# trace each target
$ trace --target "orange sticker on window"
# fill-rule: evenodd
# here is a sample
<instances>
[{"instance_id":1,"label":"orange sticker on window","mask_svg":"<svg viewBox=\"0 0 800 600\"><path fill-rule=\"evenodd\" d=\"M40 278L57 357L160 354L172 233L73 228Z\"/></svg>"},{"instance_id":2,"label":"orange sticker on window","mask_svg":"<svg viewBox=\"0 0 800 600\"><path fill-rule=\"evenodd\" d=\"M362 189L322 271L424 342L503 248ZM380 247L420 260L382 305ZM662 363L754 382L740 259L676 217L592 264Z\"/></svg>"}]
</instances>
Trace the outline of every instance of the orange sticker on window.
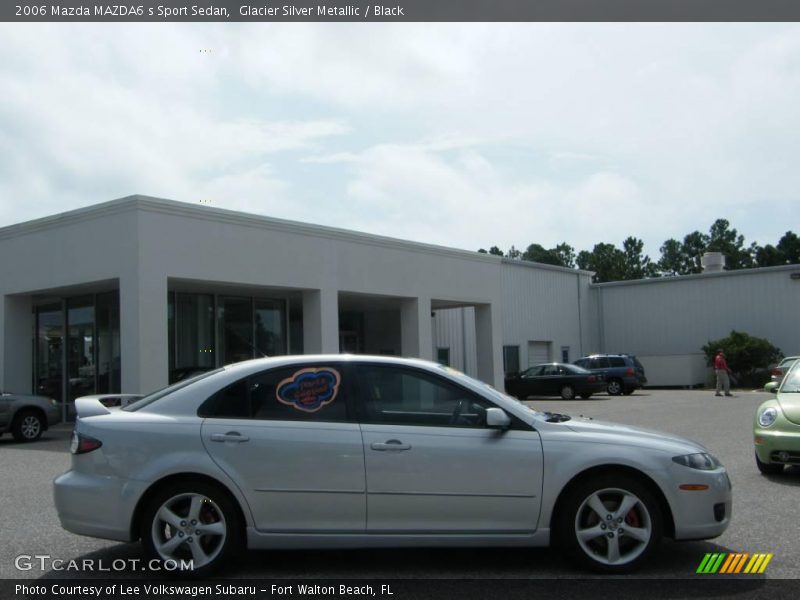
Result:
<instances>
[{"instance_id":1,"label":"orange sticker on window","mask_svg":"<svg viewBox=\"0 0 800 600\"><path fill-rule=\"evenodd\" d=\"M276 395L278 401L299 410L310 413L318 411L335 400L341 380L340 374L336 370L329 368L305 368L295 372L292 376L281 381L277 386Z\"/></svg>"}]
</instances>

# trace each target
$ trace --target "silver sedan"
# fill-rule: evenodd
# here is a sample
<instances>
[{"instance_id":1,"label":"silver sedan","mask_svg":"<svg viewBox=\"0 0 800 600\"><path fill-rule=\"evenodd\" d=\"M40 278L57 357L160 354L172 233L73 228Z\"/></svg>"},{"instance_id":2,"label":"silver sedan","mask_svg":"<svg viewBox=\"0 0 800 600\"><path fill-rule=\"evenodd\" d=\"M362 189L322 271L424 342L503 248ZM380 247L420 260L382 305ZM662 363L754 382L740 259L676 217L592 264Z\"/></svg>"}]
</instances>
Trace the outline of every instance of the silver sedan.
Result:
<instances>
[{"instance_id":1,"label":"silver sedan","mask_svg":"<svg viewBox=\"0 0 800 600\"><path fill-rule=\"evenodd\" d=\"M97 398L78 399L71 470L54 480L55 501L62 526L73 533L122 541L141 539L148 557L201 573L216 569L242 548L337 548L423 546L557 546L584 568L611 573L629 572L642 564L663 536L691 540L719 537L731 519L731 487L725 468L699 443L662 433L535 410L462 373L426 361L377 357L333 355L267 358L239 363L181 382L120 409L104 407Z\"/></svg>"}]
</instances>

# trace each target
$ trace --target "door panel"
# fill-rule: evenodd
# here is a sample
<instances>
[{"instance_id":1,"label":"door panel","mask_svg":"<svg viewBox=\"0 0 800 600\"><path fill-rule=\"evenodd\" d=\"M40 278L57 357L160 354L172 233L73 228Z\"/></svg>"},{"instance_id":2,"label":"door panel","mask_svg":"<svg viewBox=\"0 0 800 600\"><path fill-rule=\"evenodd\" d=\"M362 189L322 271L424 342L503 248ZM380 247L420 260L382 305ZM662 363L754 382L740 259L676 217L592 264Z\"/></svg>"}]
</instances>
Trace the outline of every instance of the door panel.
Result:
<instances>
[{"instance_id":1,"label":"door panel","mask_svg":"<svg viewBox=\"0 0 800 600\"><path fill-rule=\"evenodd\" d=\"M197 413L205 418L201 431L206 449L217 464L237 483L251 508L257 529L262 531L329 532L363 533L366 526L366 500L364 458L361 432L357 423L350 422L347 408L348 384L346 374L340 365L319 363L270 369L235 382L208 399Z\"/></svg>"},{"instance_id":2,"label":"door panel","mask_svg":"<svg viewBox=\"0 0 800 600\"><path fill-rule=\"evenodd\" d=\"M368 531L443 532L535 531L538 521L542 480L542 454L539 436L535 431L505 431L452 427L362 425L367 476ZM385 451L373 449L372 445L392 440L411 447L406 450Z\"/></svg>"},{"instance_id":3,"label":"door panel","mask_svg":"<svg viewBox=\"0 0 800 600\"><path fill-rule=\"evenodd\" d=\"M209 419L204 420L202 428L203 441L213 460L236 482L251 508L257 529L263 531L337 531L364 532L366 507L363 451L361 435L357 424L265 421L234 419ZM244 442L214 442L211 436L236 432L250 440Z\"/></svg>"}]
</instances>

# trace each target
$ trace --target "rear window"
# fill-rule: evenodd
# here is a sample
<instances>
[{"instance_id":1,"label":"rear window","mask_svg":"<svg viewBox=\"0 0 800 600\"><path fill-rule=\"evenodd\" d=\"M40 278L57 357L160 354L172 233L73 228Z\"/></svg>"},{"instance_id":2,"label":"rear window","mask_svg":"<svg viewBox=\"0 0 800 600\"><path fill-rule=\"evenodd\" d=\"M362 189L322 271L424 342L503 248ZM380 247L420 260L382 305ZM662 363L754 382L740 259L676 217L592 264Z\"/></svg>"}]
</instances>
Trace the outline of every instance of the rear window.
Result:
<instances>
[{"instance_id":1,"label":"rear window","mask_svg":"<svg viewBox=\"0 0 800 600\"><path fill-rule=\"evenodd\" d=\"M124 411L134 412L172 393L219 372L223 371L223 368L219 368L212 371L201 373L193 377L181 381L154 392L121 409Z\"/></svg>"}]
</instances>

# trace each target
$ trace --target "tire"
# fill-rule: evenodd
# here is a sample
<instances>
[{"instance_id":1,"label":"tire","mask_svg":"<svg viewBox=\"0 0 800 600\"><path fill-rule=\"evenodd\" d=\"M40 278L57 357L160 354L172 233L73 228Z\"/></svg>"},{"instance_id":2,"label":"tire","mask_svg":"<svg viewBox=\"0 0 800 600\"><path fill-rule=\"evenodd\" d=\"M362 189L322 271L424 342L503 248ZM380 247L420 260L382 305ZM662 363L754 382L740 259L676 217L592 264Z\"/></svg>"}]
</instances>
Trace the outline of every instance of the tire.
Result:
<instances>
[{"instance_id":1,"label":"tire","mask_svg":"<svg viewBox=\"0 0 800 600\"><path fill-rule=\"evenodd\" d=\"M205 575L217 570L241 550L243 525L237 508L230 496L218 486L205 481L194 482L181 481L168 485L157 491L144 510L140 526L143 546L148 558L166 563L171 560L177 563L177 570L166 564L165 569L172 573L183 575ZM182 561L193 561L191 569L183 565Z\"/></svg>"},{"instance_id":2,"label":"tire","mask_svg":"<svg viewBox=\"0 0 800 600\"><path fill-rule=\"evenodd\" d=\"M564 385L561 389L560 394L562 399L571 400L575 398L575 391L572 385Z\"/></svg>"},{"instance_id":3,"label":"tire","mask_svg":"<svg viewBox=\"0 0 800 600\"><path fill-rule=\"evenodd\" d=\"M33 410L22 410L15 417L12 428L12 435L17 442L32 442L38 440L44 430L44 423L40 414Z\"/></svg>"},{"instance_id":4,"label":"tire","mask_svg":"<svg viewBox=\"0 0 800 600\"><path fill-rule=\"evenodd\" d=\"M755 458L757 467L760 472L765 475L777 475L782 473L784 469L784 465L777 463L765 463L760 460L756 453Z\"/></svg>"},{"instance_id":5,"label":"tire","mask_svg":"<svg viewBox=\"0 0 800 600\"><path fill-rule=\"evenodd\" d=\"M591 398L592 394L590 393L586 394L582 394L580 395L582 399L587 400Z\"/></svg>"},{"instance_id":6,"label":"tire","mask_svg":"<svg viewBox=\"0 0 800 600\"><path fill-rule=\"evenodd\" d=\"M559 504L556 525L556 540L567 554L585 568L596 572L613 574L630 573L642 565L661 540L663 520L659 504L647 487L635 478L625 474L588 477L571 487Z\"/></svg>"},{"instance_id":7,"label":"tire","mask_svg":"<svg viewBox=\"0 0 800 600\"><path fill-rule=\"evenodd\" d=\"M623 389L622 382L618 379L613 379L608 382L607 386L607 390L608 394L613 395L620 395Z\"/></svg>"}]
</instances>

